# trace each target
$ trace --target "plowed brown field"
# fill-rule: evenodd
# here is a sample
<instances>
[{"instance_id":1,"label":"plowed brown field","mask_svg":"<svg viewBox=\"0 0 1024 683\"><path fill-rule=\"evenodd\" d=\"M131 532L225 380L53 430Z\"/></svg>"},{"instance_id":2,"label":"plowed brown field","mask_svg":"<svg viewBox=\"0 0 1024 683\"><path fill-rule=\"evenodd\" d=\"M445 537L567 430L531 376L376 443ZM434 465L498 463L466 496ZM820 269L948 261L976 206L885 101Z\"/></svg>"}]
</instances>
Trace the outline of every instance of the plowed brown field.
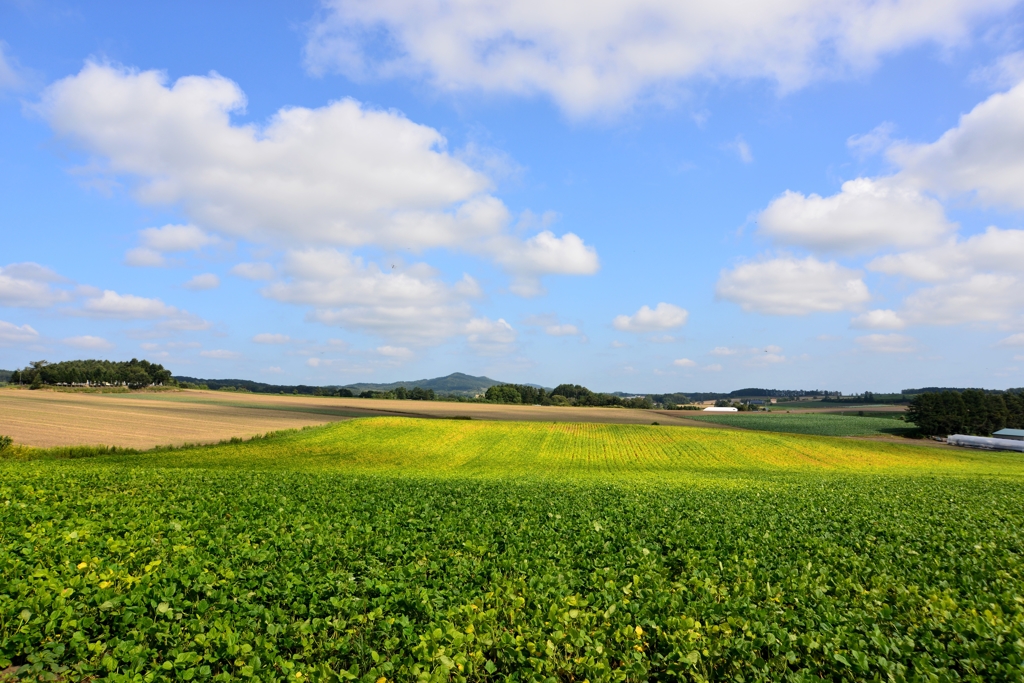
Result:
<instances>
[{"instance_id":1,"label":"plowed brown field","mask_svg":"<svg viewBox=\"0 0 1024 683\"><path fill-rule=\"evenodd\" d=\"M234 393L206 391L141 392L128 394L99 394L0 388L0 434L10 435L16 443L41 447L72 445L105 445L139 448L188 443L210 443L233 437L248 437L260 433L372 415L387 415L432 418L467 416L473 419L641 424L657 421L662 424L715 427L679 417L672 412L602 408L520 406L440 402L406 401Z\"/></svg>"}]
</instances>

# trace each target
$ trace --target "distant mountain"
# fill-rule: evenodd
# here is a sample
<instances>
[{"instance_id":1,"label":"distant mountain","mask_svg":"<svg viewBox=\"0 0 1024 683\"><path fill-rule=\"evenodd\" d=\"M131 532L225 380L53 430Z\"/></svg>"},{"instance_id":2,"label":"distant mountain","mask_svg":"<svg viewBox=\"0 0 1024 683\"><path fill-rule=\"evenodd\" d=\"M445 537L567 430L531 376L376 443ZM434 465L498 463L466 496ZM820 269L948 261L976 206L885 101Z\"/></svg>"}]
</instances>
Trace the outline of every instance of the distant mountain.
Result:
<instances>
[{"instance_id":1,"label":"distant mountain","mask_svg":"<svg viewBox=\"0 0 1024 683\"><path fill-rule=\"evenodd\" d=\"M357 394L366 391L388 391L403 387L407 389L418 387L425 389L431 389L438 393L471 396L484 393L488 387L504 383L484 376L478 377L456 372L444 377L411 381L402 381L390 383L360 383L345 385L343 386Z\"/></svg>"},{"instance_id":2,"label":"distant mountain","mask_svg":"<svg viewBox=\"0 0 1024 683\"><path fill-rule=\"evenodd\" d=\"M483 393L491 386L503 383L486 377L476 377L461 373L454 373L444 377L411 381L402 381L390 383L363 383L351 384L343 386L357 395L364 391L389 391L399 387L431 389L440 394L452 394L472 397ZM242 388L255 393L285 393L312 394L320 388L337 389L340 385L332 385L323 387L304 385L276 385L240 379L204 379L185 376L173 376L176 381L203 385L207 385L210 389L215 390L227 387Z\"/></svg>"}]
</instances>

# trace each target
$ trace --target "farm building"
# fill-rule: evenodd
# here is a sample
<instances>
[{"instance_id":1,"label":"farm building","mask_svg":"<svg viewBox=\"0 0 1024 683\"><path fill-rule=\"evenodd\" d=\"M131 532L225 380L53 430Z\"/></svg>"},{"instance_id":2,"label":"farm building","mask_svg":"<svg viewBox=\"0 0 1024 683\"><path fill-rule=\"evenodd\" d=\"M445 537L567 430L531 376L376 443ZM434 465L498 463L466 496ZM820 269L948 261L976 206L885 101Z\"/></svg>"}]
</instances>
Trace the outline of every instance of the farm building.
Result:
<instances>
[{"instance_id":1,"label":"farm building","mask_svg":"<svg viewBox=\"0 0 1024 683\"><path fill-rule=\"evenodd\" d=\"M1024 430L1016 429L1007 429L1009 428L996 431L993 435L993 437L998 438L1024 441Z\"/></svg>"},{"instance_id":2,"label":"farm building","mask_svg":"<svg viewBox=\"0 0 1024 683\"><path fill-rule=\"evenodd\" d=\"M738 409L735 407L719 407L711 406L703 409L703 412L738 412Z\"/></svg>"},{"instance_id":3,"label":"farm building","mask_svg":"<svg viewBox=\"0 0 1024 683\"><path fill-rule=\"evenodd\" d=\"M956 434L948 437L946 442L950 445L988 450L1000 450L1024 452L1024 439L1019 440L1015 439L982 437Z\"/></svg>"}]
</instances>

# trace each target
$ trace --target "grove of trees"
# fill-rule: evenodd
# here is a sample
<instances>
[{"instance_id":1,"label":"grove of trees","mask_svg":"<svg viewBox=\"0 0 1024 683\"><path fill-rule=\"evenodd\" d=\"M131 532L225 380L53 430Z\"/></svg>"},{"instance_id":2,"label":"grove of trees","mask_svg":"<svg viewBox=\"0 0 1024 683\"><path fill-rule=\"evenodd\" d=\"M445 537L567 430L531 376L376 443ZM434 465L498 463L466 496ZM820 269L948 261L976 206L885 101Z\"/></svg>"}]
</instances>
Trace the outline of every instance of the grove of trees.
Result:
<instances>
[{"instance_id":1,"label":"grove of trees","mask_svg":"<svg viewBox=\"0 0 1024 683\"><path fill-rule=\"evenodd\" d=\"M624 398L612 394L596 393L583 386L571 384L561 384L548 393L542 388L527 385L505 384L493 386L487 389L484 398L490 402L507 404L600 406L615 406L645 409L653 408L653 404L648 397L636 397Z\"/></svg>"},{"instance_id":2,"label":"grove of trees","mask_svg":"<svg viewBox=\"0 0 1024 683\"><path fill-rule=\"evenodd\" d=\"M424 389L420 387L415 387L410 390L400 386L394 389L385 392L368 390L360 393L358 397L363 398L396 399L399 400L426 400L431 401L439 399L432 389ZM335 395L343 396L342 392L346 392L350 397L353 393L346 389L340 389Z\"/></svg>"},{"instance_id":3,"label":"grove of trees","mask_svg":"<svg viewBox=\"0 0 1024 683\"><path fill-rule=\"evenodd\" d=\"M993 432L1006 428L1024 429L1024 395L1016 391L997 393L976 389L968 389L961 391L949 391L922 393L915 396L910 402L906 415L906 420L915 424L924 436L947 436L951 434L963 434L981 436L991 436Z\"/></svg>"},{"instance_id":4,"label":"grove of trees","mask_svg":"<svg viewBox=\"0 0 1024 683\"><path fill-rule=\"evenodd\" d=\"M160 384L174 384L171 373L161 365L134 358L126 362L114 362L102 360L80 360L49 363L45 360L32 362L28 367L13 372L10 379L11 384L26 384L31 386L85 384L106 385L121 385L135 388Z\"/></svg>"}]
</instances>

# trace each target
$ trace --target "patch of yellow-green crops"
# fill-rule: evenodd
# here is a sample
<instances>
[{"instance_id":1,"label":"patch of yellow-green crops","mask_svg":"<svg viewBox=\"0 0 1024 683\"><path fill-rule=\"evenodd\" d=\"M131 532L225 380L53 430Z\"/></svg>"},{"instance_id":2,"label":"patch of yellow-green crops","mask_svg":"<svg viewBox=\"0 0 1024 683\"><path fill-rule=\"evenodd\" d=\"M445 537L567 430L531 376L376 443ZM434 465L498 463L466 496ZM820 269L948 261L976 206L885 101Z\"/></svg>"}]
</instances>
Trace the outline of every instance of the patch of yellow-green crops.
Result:
<instances>
[{"instance_id":1,"label":"patch of yellow-green crops","mask_svg":"<svg viewBox=\"0 0 1024 683\"><path fill-rule=\"evenodd\" d=\"M236 444L124 456L117 462L146 466L195 467L253 467L313 471L350 471L416 475L435 475L506 478L511 477L675 481L722 474L840 471L850 472L1024 475L1024 459L1021 455L799 435L747 431L658 426L414 419L381 417L349 421Z\"/></svg>"},{"instance_id":2,"label":"patch of yellow-green crops","mask_svg":"<svg viewBox=\"0 0 1024 683\"><path fill-rule=\"evenodd\" d=\"M1024 677L1024 465L1014 455L731 430L377 418L348 422L219 446L78 458L0 460L0 667L26 679L141 681L165 680L556 681L1020 681Z\"/></svg>"}]
</instances>

